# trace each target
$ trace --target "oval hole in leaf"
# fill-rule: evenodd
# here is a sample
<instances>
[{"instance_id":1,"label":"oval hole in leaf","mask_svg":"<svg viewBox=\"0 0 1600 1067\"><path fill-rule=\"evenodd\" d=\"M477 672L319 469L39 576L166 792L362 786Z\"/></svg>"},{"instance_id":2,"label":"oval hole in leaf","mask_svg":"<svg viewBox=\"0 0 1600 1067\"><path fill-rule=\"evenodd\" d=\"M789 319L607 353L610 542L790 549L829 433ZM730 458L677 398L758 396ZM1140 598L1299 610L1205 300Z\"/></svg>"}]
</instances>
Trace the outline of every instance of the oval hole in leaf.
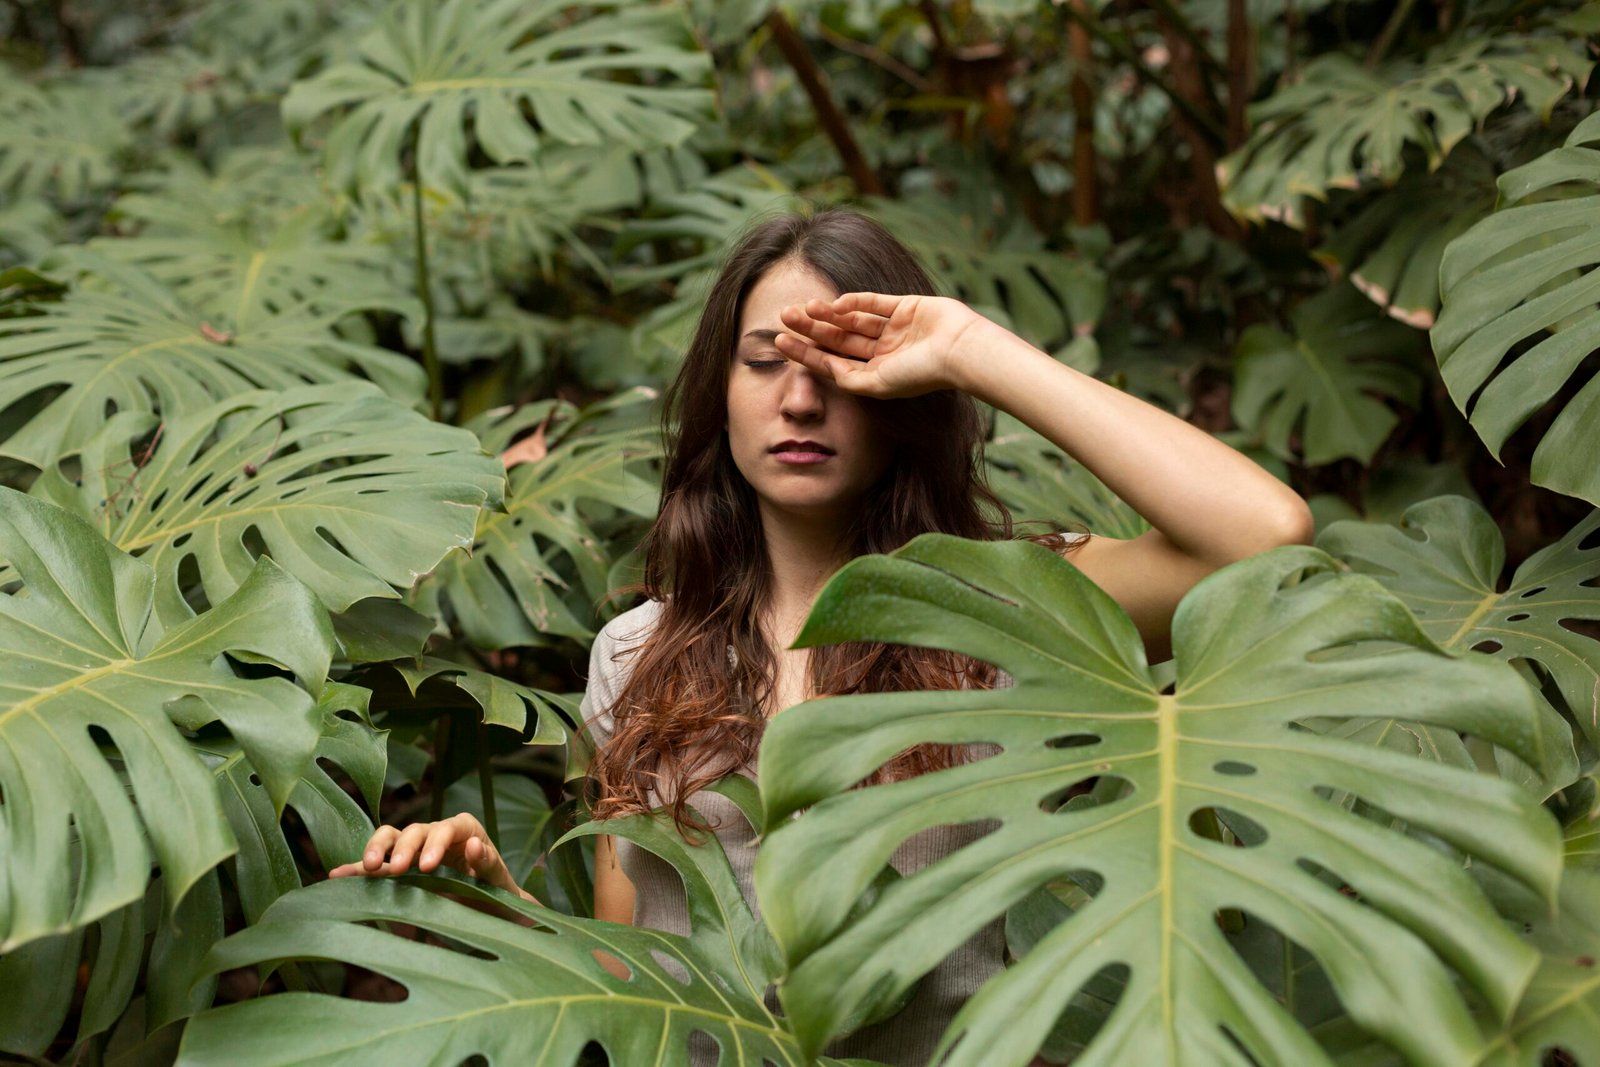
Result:
<instances>
[{"instance_id":1,"label":"oval hole in leaf","mask_svg":"<svg viewBox=\"0 0 1600 1067\"><path fill-rule=\"evenodd\" d=\"M1269 835L1265 827L1254 820L1231 809L1220 807L1202 807L1192 812L1188 821L1189 829L1197 835L1208 840L1217 841L1219 830L1223 833L1222 843L1244 847L1255 847L1265 842Z\"/></svg>"},{"instance_id":2,"label":"oval hole in leaf","mask_svg":"<svg viewBox=\"0 0 1600 1067\"><path fill-rule=\"evenodd\" d=\"M1248 776L1257 773L1257 768L1250 764L1233 760L1223 760L1215 764L1213 770L1220 774L1232 776Z\"/></svg>"},{"instance_id":3,"label":"oval hole in leaf","mask_svg":"<svg viewBox=\"0 0 1600 1067\"><path fill-rule=\"evenodd\" d=\"M1075 811L1101 803L1091 796L1091 791L1103 795L1125 795L1133 789L1132 783L1121 776L1100 775L1085 777L1068 786L1048 793L1039 802L1040 810L1049 813ZM1127 788L1113 791L1111 787L1118 783Z\"/></svg>"},{"instance_id":4,"label":"oval hole in leaf","mask_svg":"<svg viewBox=\"0 0 1600 1067\"><path fill-rule=\"evenodd\" d=\"M1546 591L1546 587L1538 586L1523 592L1519 597L1523 599L1530 598Z\"/></svg>"},{"instance_id":5,"label":"oval hole in leaf","mask_svg":"<svg viewBox=\"0 0 1600 1067\"><path fill-rule=\"evenodd\" d=\"M1503 646L1496 640L1488 639L1477 643L1470 647L1472 651L1492 654L1501 650Z\"/></svg>"},{"instance_id":6,"label":"oval hole in leaf","mask_svg":"<svg viewBox=\"0 0 1600 1067\"><path fill-rule=\"evenodd\" d=\"M681 985L688 986L691 980L689 972L682 962L659 949L652 949L650 953L651 957L670 977Z\"/></svg>"},{"instance_id":7,"label":"oval hole in leaf","mask_svg":"<svg viewBox=\"0 0 1600 1067\"><path fill-rule=\"evenodd\" d=\"M1519 612L1507 617L1505 621L1510 622L1519 622L1527 619L1531 617L1530 613L1523 612Z\"/></svg>"},{"instance_id":8,"label":"oval hole in leaf","mask_svg":"<svg viewBox=\"0 0 1600 1067\"><path fill-rule=\"evenodd\" d=\"M628 982L633 981L635 976L633 968L624 961L602 950L596 949L590 953L596 963L612 976Z\"/></svg>"},{"instance_id":9,"label":"oval hole in leaf","mask_svg":"<svg viewBox=\"0 0 1600 1067\"><path fill-rule=\"evenodd\" d=\"M1058 749L1084 747L1100 743L1103 739L1100 735L1089 733L1075 733L1049 738L1045 743L1047 748Z\"/></svg>"}]
</instances>

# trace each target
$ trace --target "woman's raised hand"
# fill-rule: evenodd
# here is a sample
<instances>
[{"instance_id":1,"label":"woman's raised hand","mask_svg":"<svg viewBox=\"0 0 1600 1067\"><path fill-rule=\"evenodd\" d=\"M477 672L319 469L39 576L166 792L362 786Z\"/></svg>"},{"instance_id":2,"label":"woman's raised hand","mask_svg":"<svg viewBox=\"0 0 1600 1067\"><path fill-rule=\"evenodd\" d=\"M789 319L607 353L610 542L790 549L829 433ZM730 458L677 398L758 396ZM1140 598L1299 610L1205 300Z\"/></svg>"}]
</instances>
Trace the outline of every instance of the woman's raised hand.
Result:
<instances>
[{"instance_id":1,"label":"woman's raised hand","mask_svg":"<svg viewBox=\"0 0 1600 1067\"><path fill-rule=\"evenodd\" d=\"M849 293L830 301L818 299L784 308L779 317L790 333L779 335L775 342L780 352L852 393L883 398L908 397L938 389L962 387L961 365L973 340L987 331L1005 331L958 300L942 297Z\"/></svg>"},{"instance_id":2,"label":"woman's raised hand","mask_svg":"<svg viewBox=\"0 0 1600 1067\"><path fill-rule=\"evenodd\" d=\"M517 884L481 823L469 813L462 813L434 823L415 823L401 830L391 826L380 826L368 841L361 862L344 864L329 871L329 877L399 875L409 870L414 858L421 873L431 872L443 864L497 887L514 893L530 901L535 899Z\"/></svg>"}]
</instances>

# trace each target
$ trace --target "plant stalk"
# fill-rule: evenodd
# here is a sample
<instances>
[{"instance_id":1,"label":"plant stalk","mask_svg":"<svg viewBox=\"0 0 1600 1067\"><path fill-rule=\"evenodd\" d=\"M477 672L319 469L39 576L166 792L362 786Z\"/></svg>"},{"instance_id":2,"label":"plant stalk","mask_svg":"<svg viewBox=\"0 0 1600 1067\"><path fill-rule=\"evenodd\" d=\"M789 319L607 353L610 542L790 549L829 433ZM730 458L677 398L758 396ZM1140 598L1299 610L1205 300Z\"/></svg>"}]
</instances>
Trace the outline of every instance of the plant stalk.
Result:
<instances>
[{"instance_id":1,"label":"plant stalk","mask_svg":"<svg viewBox=\"0 0 1600 1067\"><path fill-rule=\"evenodd\" d=\"M492 771L486 725L480 722L477 728L477 764L485 829L498 850L500 842Z\"/></svg>"},{"instance_id":2,"label":"plant stalk","mask_svg":"<svg viewBox=\"0 0 1600 1067\"><path fill-rule=\"evenodd\" d=\"M417 285L424 309L423 339L423 359L428 381L431 417L437 422L442 414L442 376L437 353L435 329L435 313L431 290L430 275L427 255L422 200L422 186L415 145L413 147L412 172L414 229Z\"/></svg>"},{"instance_id":3,"label":"plant stalk","mask_svg":"<svg viewBox=\"0 0 1600 1067\"><path fill-rule=\"evenodd\" d=\"M1403 27L1408 20L1417 0L1400 0L1395 9L1374 43L1366 59L1366 67L1375 68L1389 52Z\"/></svg>"}]
</instances>

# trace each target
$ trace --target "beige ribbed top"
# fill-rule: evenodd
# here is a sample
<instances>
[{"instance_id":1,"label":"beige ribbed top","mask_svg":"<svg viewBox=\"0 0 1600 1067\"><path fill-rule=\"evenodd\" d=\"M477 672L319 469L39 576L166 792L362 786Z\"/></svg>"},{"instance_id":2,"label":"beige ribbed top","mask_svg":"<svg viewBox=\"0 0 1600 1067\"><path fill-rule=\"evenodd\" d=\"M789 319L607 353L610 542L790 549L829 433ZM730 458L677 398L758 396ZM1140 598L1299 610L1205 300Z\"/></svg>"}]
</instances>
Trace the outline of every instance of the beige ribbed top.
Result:
<instances>
[{"instance_id":1,"label":"beige ribbed top","mask_svg":"<svg viewBox=\"0 0 1600 1067\"><path fill-rule=\"evenodd\" d=\"M924 978L910 1002L894 1017L830 1044L825 1054L838 1057L865 1057L898 1067L925 1064L955 1013L986 979L1003 968L1005 947L1003 922L997 919L973 936ZM610 709L630 670L626 653L640 645L660 614L661 604L649 601L617 617L604 627L594 643L582 712L597 746L609 741L613 725ZM620 864L636 888L634 925L688 936L690 925L683 883L671 865L623 838L615 839ZM756 835L731 801L717 793L701 792L690 803L708 821L725 851L744 896L759 917L753 886ZM971 826L933 827L906 840L894 854L890 863L902 874L910 874L982 835ZM692 1067L714 1067L718 1057L708 1044L692 1047Z\"/></svg>"}]
</instances>

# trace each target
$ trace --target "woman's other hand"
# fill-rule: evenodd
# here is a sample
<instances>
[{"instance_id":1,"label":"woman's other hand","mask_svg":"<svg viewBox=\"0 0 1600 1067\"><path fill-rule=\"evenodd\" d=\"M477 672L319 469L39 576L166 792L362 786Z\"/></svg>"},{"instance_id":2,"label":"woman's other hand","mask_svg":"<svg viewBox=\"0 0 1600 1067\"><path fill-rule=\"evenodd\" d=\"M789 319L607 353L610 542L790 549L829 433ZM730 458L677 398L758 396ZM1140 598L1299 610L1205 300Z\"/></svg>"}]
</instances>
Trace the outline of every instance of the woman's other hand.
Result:
<instances>
[{"instance_id":1,"label":"woman's other hand","mask_svg":"<svg viewBox=\"0 0 1600 1067\"><path fill-rule=\"evenodd\" d=\"M831 301L817 299L784 308L779 317L791 334L780 334L774 342L782 354L855 394L883 398L909 397L943 388L963 388L962 363L972 357L972 343L985 334L1016 338L960 301L946 297L898 296L861 292L844 294Z\"/></svg>"},{"instance_id":2,"label":"woman's other hand","mask_svg":"<svg viewBox=\"0 0 1600 1067\"><path fill-rule=\"evenodd\" d=\"M531 901L538 902L517 884L481 823L472 814L462 813L434 823L415 823L402 830L387 825L379 827L366 844L362 861L338 866L329 871L329 878L363 875L371 877L399 875L408 872L415 858L418 872L431 873L442 864Z\"/></svg>"}]
</instances>

